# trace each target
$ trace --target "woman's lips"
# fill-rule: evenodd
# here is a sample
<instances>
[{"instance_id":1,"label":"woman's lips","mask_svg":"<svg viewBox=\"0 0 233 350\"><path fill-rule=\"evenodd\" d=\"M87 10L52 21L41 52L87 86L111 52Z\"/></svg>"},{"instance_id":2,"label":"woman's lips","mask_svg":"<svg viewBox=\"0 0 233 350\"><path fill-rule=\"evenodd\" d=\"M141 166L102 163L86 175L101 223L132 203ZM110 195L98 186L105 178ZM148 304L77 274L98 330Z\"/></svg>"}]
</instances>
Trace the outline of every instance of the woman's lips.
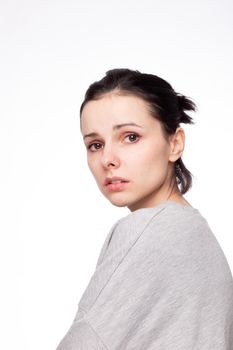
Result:
<instances>
[{"instance_id":1,"label":"woman's lips","mask_svg":"<svg viewBox=\"0 0 233 350\"><path fill-rule=\"evenodd\" d=\"M129 181L121 181L123 182L115 183L110 183L105 186L108 190L108 191L113 192L117 191L121 191L125 189L129 183Z\"/></svg>"},{"instance_id":2,"label":"woman's lips","mask_svg":"<svg viewBox=\"0 0 233 350\"><path fill-rule=\"evenodd\" d=\"M114 176L112 177L106 177L103 184L104 186L110 184L108 183L113 183L121 181L126 182L128 182L128 180L124 178L118 176Z\"/></svg>"}]
</instances>

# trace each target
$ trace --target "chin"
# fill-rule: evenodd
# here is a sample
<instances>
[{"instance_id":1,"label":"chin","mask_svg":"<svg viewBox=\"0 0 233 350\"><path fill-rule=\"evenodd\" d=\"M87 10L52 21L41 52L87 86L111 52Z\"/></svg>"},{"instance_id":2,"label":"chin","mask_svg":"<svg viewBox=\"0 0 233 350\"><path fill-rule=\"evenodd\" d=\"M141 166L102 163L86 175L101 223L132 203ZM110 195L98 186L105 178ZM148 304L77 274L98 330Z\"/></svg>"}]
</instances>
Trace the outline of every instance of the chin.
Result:
<instances>
[{"instance_id":1,"label":"chin","mask_svg":"<svg viewBox=\"0 0 233 350\"><path fill-rule=\"evenodd\" d=\"M121 199L119 195L118 197L118 199L116 195L113 196L105 196L111 203L112 204L115 206L120 207L124 207L128 206L129 202L129 201L124 198L123 197L122 195Z\"/></svg>"},{"instance_id":2,"label":"chin","mask_svg":"<svg viewBox=\"0 0 233 350\"><path fill-rule=\"evenodd\" d=\"M117 194L114 194L114 196L106 196L109 201L115 206L120 207L128 207L128 208L132 206L133 205L134 205L139 201L136 199L130 199L129 196L117 196Z\"/></svg>"},{"instance_id":3,"label":"chin","mask_svg":"<svg viewBox=\"0 0 233 350\"><path fill-rule=\"evenodd\" d=\"M121 200L111 200L108 198L112 205L113 204L114 206L121 207L126 207L128 205L127 201Z\"/></svg>"}]
</instances>

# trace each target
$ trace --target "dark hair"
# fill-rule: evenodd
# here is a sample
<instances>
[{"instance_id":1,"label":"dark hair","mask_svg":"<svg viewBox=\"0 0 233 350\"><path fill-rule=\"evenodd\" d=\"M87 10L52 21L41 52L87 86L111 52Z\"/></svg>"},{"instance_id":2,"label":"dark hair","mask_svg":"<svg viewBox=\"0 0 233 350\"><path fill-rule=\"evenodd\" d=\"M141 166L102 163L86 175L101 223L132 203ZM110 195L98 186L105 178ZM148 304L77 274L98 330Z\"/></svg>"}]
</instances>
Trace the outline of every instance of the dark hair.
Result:
<instances>
[{"instance_id":1,"label":"dark hair","mask_svg":"<svg viewBox=\"0 0 233 350\"><path fill-rule=\"evenodd\" d=\"M196 111L196 104L189 98L176 92L168 82L158 76L150 74L142 73L137 70L123 69L112 69L107 71L105 76L102 79L91 84L85 94L85 98L80 107L80 116L85 105L88 101L100 99L105 94L115 90L117 94L127 95L128 94L138 96L148 103L149 110L151 115L161 122L164 137L168 140L169 135L173 134L180 125L180 123L195 124L192 118L184 111ZM183 194L187 192L192 186L192 178L193 174L186 168L180 156L180 158L174 163L174 174L178 187L180 184L180 192Z\"/></svg>"}]
</instances>

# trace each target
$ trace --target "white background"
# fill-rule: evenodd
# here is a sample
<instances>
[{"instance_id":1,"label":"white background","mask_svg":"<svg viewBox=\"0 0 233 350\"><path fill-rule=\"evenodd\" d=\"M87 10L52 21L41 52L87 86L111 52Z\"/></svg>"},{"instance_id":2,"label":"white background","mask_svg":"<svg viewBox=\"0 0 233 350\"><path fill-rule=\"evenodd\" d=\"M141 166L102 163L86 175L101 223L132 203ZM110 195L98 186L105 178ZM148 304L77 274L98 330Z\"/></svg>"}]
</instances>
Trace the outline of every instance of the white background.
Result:
<instances>
[{"instance_id":1,"label":"white background","mask_svg":"<svg viewBox=\"0 0 233 350\"><path fill-rule=\"evenodd\" d=\"M70 326L77 310L78 302L92 275L101 247L110 228L116 220L129 213L128 209L114 207L99 191L86 163L86 155L79 128L79 108L86 90L91 83L102 78L107 70L114 68L128 68L158 75L169 81L177 91L191 97L197 103L198 111L194 116L196 125L183 125L186 135L186 142L183 157L184 163L195 176L193 188L184 196L192 205L200 210L207 220L222 248L233 271L232 181L233 177L232 156L232 122L233 50L232 46L233 30L233 4L232 0L160 1L136 0L112 1L29 0L13 1L0 0L0 90L1 94L0 113L1 130L0 135L0 192L1 233L0 252L1 292L0 305L1 349L34 350L54 350Z\"/></svg>"}]
</instances>

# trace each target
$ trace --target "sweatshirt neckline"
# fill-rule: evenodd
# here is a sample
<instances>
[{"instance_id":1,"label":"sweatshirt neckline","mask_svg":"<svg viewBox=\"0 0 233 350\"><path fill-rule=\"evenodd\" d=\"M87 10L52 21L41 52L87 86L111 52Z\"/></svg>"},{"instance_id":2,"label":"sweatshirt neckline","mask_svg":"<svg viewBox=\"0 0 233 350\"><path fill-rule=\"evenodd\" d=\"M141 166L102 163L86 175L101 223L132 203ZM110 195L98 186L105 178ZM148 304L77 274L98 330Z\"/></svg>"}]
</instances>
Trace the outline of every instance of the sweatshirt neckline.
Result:
<instances>
[{"instance_id":1,"label":"sweatshirt neckline","mask_svg":"<svg viewBox=\"0 0 233 350\"><path fill-rule=\"evenodd\" d=\"M198 210L197 208L186 205L184 205L175 201L171 200L167 200L167 201L162 202L152 207L148 207L136 209L136 210L130 213L136 213L141 211L150 210L148 211L153 210L167 207L168 206L169 206L180 209L187 211L194 212L198 212Z\"/></svg>"}]
</instances>

